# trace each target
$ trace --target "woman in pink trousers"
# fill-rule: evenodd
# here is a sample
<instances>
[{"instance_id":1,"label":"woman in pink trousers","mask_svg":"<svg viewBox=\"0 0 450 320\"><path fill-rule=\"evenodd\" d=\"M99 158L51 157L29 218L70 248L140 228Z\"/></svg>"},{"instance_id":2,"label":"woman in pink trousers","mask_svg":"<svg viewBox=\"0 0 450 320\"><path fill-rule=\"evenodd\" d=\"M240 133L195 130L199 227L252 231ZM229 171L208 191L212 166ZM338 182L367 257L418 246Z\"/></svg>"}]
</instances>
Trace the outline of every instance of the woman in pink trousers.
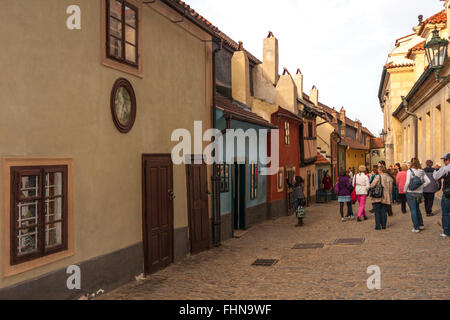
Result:
<instances>
[{"instance_id":1,"label":"woman in pink trousers","mask_svg":"<svg viewBox=\"0 0 450 320\"><path fill-rule=\"evenodd\" d=\"M363 217L365 221L368 220L365 210L365 205L368 193L370 186L369 178L366 174L366 166L359 166L359 172L353 179L353 184L359 205L358 219L356 221L361 222Z\"/></svg>"}]
</instances>

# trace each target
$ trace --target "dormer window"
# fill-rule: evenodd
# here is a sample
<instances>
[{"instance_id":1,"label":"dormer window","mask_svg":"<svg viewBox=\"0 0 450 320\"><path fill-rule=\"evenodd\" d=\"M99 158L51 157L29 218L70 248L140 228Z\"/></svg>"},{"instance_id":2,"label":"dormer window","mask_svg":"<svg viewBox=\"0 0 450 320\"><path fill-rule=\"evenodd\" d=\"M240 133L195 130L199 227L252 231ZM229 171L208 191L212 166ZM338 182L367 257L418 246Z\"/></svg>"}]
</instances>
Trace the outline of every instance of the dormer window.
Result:
<instances>
[{"instance_id":1,"label":"dormer window","mask_svg":"<svg viewBox=\"0 0 450 320\"><path fill-rule=\"evenodd\" d=\"M287 121L285 121L285 143L286 145L290 145L290 123Z\"/></svg>"},{"instance_id":2,"label":"dormer window","mask_svg":"<svg viewBox=\"0 0 450 320\"><path fill-rule=\"evenodd\" d=\"M106 25L106 53L107 57L132 66L138 69L138 8L127 1L121 0L106 0L106 10L107 16Z\"/></svg>"}]
</instances>

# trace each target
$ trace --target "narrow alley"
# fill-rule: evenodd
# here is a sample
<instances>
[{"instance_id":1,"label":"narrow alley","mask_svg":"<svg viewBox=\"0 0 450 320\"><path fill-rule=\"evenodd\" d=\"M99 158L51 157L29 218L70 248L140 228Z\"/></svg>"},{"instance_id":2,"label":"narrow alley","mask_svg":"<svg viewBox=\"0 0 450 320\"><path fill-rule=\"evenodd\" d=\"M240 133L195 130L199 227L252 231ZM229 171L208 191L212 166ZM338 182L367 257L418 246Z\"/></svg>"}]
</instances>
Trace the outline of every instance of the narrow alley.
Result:
<instances>
[{"instance_id":1,"label":"narrow alley","mask_svg":"<svg viewBox=\"0 0 450 320\"><path fill-rule=\"evenodd\" d=\"M373 213L368 221L360 223L355 221L341 222L336 201L328 204L315 205L309 208L303 229L294 227L297 219L293 216L265 222L251 229L240 238L228 240L222 246L188 258L142 280L131 283L99 298L103 299L196 300L234 299L245 300L261 299L265 300L280 299L292 300L305 299L450 299L449 281L450 277L448 242L439 238L441 216L424 217L426 230L418 234L411 233L411 219L409 214L401 214L399 206L394 204L394 217L389 217L387 231L375 231ZM371 264L381 267L381 290L369 290L366 283L369 276L367 269ZM271 267L251 266L256 259L278 259L277 263ZM358 239L364 238L363 244L336 244L337 239ZM310 249L292 249L297 244L315 244L320 248Z\"/></svg>"}]
</instances>

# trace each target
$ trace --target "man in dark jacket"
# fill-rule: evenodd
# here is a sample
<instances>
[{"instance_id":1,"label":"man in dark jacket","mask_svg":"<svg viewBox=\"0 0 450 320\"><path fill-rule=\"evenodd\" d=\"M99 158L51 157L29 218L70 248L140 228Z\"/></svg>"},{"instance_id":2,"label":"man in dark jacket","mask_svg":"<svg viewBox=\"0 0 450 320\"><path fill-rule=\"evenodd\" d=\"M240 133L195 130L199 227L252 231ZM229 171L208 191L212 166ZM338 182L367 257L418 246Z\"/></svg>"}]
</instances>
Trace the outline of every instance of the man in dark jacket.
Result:
<instances>
[{"instance_id":1,"label":"man in dark jacket","mask_svg":"<svg viewBox=\"0 0 450 320\"><path fill-rule=\"evenodd\" d=\"M429 160L426 163L427 167L424 169L425 173L431 181L429 185L424 188L423 193L424 198L425 202L425 208L427 216L433 216L433 212L432 211L435 198L435 193L440 190L441 186L440 182L436 181L433 177L433 173L436 171L433 167L433 161Z\"/></svg>"},{"instance_id":2,"label":"man in dark jacket","mask_svg":"<svg viewBox=\"0 0 450 320\"><path fill-rule=\"evenodd\" d=\"M446 154L443 158L445 165L443 168L438 168L437 167L438 171L434 172L433 177L435 180L439 180L443 179L444 181L443 191L444 191L441 202L442 210L442 224L444 231L440 236L443 238L448 238L450 235L450 197L448 197L448 193L450 189L450 154Z\"/></svg>"}]
</instances>

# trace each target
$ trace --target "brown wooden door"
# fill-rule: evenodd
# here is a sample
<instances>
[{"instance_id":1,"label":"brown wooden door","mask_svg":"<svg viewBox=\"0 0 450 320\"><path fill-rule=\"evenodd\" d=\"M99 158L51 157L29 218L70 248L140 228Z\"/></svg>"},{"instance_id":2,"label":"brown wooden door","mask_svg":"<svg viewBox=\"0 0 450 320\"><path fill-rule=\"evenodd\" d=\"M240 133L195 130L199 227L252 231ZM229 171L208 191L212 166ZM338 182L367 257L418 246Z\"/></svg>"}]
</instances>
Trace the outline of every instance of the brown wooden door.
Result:
<instances>
[{"instance_id":1,"label":"brown wooden door","mask_svg":"<svg viewBox=\"0 0 450 320\"><path fill-rule=\"evenodd\" d=\"M198 165L194 164L186 165L187 175L188 204L190 241L191 247L191 253L195 254L208 249L210 244L210 224L208 208L208 191L207 168L205 164Z\"/></svg>"},{"instance_id":2,"label":"brown wooden door","mask_svg":"<svg viewBox=\"0 0 450 320\"><path fill-rule=\"evenodd\" d=\"M144 268L146 274L152 273L167 266L173 262L173 201L174 197L173 190L173 166L170 155L143 155L143 235L144 257Z\"/></svg>"}]
</instances>

